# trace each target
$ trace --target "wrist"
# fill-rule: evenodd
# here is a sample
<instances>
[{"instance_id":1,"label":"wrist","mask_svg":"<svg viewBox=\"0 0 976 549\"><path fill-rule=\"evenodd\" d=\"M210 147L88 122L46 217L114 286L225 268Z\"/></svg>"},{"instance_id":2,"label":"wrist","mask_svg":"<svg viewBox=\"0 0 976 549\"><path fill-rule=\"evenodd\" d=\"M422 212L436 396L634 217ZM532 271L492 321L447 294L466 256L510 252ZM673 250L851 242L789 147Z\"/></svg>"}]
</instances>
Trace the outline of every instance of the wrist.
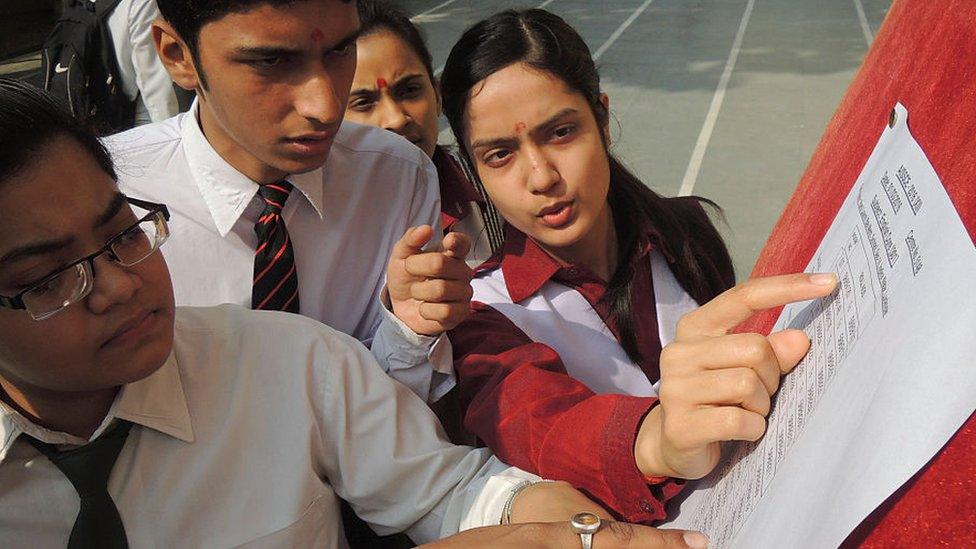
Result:
<instances>
[{"instance_id":1,"label":"wrist","mask_svg":"<svg viewBox=\"0 0 976 549\"><path fill-rule=\"evenodd\" d=\"M538 484L553 482L549 480L540 480L538 481L524 480L515 485L509 495L503 508L500 524L505 525L512 524L512 518L516 500L523 492Z\"/></svg>"},{"instance_id":2,"label":"wrist","mask_svg":"<svg viewBox=\"0 0 976 549\"><path fill-rule=\"evenodd\" d=\"M668 466L662 456L663 434L663 410L659 403L653 407L643 419L639 427L634 447L634 456L637 467L640 472L650 484L658 484L673 476L674 471Z\"/></svg>"}]
</instances>

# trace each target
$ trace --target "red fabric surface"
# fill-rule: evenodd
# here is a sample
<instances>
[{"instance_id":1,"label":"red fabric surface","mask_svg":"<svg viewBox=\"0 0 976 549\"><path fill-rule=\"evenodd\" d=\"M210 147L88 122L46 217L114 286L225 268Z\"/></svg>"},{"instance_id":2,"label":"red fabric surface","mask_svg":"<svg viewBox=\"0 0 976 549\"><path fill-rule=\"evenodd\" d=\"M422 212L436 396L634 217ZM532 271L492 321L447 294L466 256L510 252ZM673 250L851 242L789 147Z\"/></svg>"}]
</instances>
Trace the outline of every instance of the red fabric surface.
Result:
<instances>
[{"instance_id":1,"label":"red fabric surface","mask_svg":"<svg viewBox=\"0 0 976 549\"><path fill-rule=\"evenodd\" d=\"M568 375L558 354L550 347L534 341L498 310L475 301L471 316L450 333L458 379L457 396L467 431L481 439L500 459L548 478L568 481L598 499L613 512L631 522L648 522L665 518L664 502L679 493L685 483L665 478L650 485L637 468L633 451L640 422L657 400L619 395L595 395L586 385ZM536 294L551 280L580 292L619 341L620 329L603 299L608 285L583 266L563 266L531 239L508 225L504 247L478 269L482 272L501 268L504 274L509 298L516 304ZM649 256L659 238L653 229L646 226L630 265L634 275L631 293L633 315L631 320L642 359L638 365L652 383L660 379L661 346L656 315L635 314L655 310L653 283Z\"/></svg>"},{"instance_id":2,"label":"red fabric surface","mask_svg":"<svg viewBox=\"0 0 976 549\"><path fill-rule=\"evenodd\" d=\"M483 203L483 199L465 175L462 169L451 156L443 146L437 146L432 159L438 175L441 203L441 223L445 235L449 233L454 225L459 221L466 218L471 214L471 202Z\"/></svg>"},{"instance_id":3,"label":"red fabric surface","mask_svg":"<svg viewBox=\"0 0 976 549\"><path fill-rule=\"evenodd\" d=\"M896 0L857 74L830 123L797 188L759 258L754 277L798 271L805 267L870 155L896 100L907 106L909 129L936 170L972 238L976 238L976 4L971 0ZM973 415L931 462L860 525L844 546L893 547L973 546L976 540L976 419ZM752 320L744 329L769 331L780 311L771 311Z\"/></svg>"},{"instance_id":4,"label":"red fabric surface","mask_svg":"<svg viewBox=\"0 0 976 549\"><path fill-rule=\"evenodd\" d=\"M680 491L682 484L670 481L662 487L649 487L636 465L633 451L640 422L657 400L616 394L596 395L583 384L568 375L559 356L552 348L532 340L499 311L474 301L472 316L450 333L458 379L458 396L464 415L464 427L479 438L503 461L546 478L566 481L583 490L629 522L647 522L665 518L664 502Z\"/></svg>"}]
</instances>

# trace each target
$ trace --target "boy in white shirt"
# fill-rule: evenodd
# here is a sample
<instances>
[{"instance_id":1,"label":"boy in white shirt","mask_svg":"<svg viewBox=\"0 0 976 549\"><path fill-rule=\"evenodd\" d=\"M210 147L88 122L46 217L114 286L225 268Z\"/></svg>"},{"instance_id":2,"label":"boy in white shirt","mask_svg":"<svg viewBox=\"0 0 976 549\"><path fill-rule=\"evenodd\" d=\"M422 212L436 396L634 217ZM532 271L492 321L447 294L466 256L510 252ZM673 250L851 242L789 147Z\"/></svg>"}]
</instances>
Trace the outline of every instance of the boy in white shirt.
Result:
<instances>
[{"instance_id":1,"label":"boy in white shirt","mask_svg":"<svg viewBox=\"0 0 976 549\"><path fill-rule=\"evenodd\" d=\"M256 309L264 303L256 249L283 250L282 291L286 297L266 307L296 311L351 335L369 345L383 367L427 401L435 401L453 385L450 344L442 333L458 324L469 312L471 271L463 262L469 243L462 235L447 235L439 252L423 253L422 245L437 250L440 231L437 174L427 156L403 139L385 131L343 122L344 109L355 70L359 23L355 4L338 0L273 1L269 0L158 0L160 14L153 31L159 56L178 86L195 91L198 99L189 113L114 136L106 141L118 166L122 191L168 205L173 217L173 237L164 252L172 272L178 305L235 303ZM265 246L258 228L271 213L280 230L266 232L287 237L287 246L275 243ZM285 191L270 203L260 194L274 187Z\"/></svg>"},{"instance_id":2,"label":"boy in white shirt","mask_svg":"<svg viewBox=\"0 0 976 549\"><path fill-rule=\"evenodd\" d=\"M406 530L420 543L467 528L495 524L507 516L514 522L560 520L557 524L477 530L440 542L444 548L471 545L560 547L591 540L593 532L576 533L564 519L576 511L604 512L563 483L532 483L536 478L500 463L485 451L446 443L425 403L381 372L370 355L351 338L298 315L249 311L233 304L217 308L176 308L164 259L156 252L168 237L167 207L119 194L110 158L94 137L79 128L49 97L23 83L0 79L0 304L0 537L8 547L169 547L173 546L344 547L337 497L345 497L374 528L383 532ZM598 535L603 547L684 545L699 539L686 533L618 526Z\"/></svg>"}]
</instances>

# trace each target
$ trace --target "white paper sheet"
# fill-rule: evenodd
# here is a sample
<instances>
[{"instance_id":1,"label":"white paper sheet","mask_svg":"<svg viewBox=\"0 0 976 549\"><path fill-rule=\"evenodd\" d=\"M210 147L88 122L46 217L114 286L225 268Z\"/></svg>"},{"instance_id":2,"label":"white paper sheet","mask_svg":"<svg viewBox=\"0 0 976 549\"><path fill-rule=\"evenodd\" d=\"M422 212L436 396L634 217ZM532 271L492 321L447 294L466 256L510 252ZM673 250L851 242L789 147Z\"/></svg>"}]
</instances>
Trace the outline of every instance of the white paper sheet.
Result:
<instances>
[{"instance_id":1,"label":"white paper sheet","mask_svg":"<svg viewBox=\"0 0 976 549\"><path fill-rule=\"evenodd\" d=\"M802 327L812 339L812 349L794 372L785 377L770 415L766 436L757 444L732 444L723 462L682 502L678 518L666 526L704 531L711 539L711 547L836 547L871 512L934 456L976 408L976 250L934 169L910 133L906 108L897 104L895 127L887 127L806 271L836 271L842 286L830 297L785 308L774 329Z\"/></svg>"}]
</instances>

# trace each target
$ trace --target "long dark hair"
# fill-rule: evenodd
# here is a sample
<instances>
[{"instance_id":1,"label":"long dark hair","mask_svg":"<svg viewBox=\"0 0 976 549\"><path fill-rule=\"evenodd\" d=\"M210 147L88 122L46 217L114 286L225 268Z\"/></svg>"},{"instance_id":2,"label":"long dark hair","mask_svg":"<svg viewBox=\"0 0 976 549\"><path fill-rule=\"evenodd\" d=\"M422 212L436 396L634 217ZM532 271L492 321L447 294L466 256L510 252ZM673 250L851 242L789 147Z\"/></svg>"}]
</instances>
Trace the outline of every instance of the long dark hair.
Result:
<instances>
[{"instance_id":1,"label":"long dark hair","mask_svg":"<svg viewBox=\"0 0 976 549\"><path fill-rule=\"evenodd\" d=\"M612 211L619 247L619 264L609 282L605 299L618 327L622 346L633 361L642 361L632 320L631 301L634 272L630 266L639 246L642 226L649 222L660 236L660 243L674 275L691 297L702 304L734 284L734 274L730 255L720 235L703 210L702 203L718 210L714 202L700 197L664 198L647 187L608 151L610 178L608 201ZM473 167L465 142L465 114L473 87L492 74L512 64L522 63L561 79L568 87L586 99L599 125L603 127L608 123L609 113L601 101L599 74L588 48L577 32L561 18L543 9L506 10L476 24L465 32L450 52L441 79L443 110L459 143L465 160Z\"/></svg>"},{"instance_id":2,"label":"long dark hair","mask_svg":"<svg viewBox=\"0 0 976 549\"><path fill-rule=\"evenodd\" d=\"M64 106L46 92L27 83L7 78L0 78L0 183L14 176L20 171L56 137L65 136L73 139L92 155L99 165L112 179L116 179L112 161L104 146L84 124L71 116Z\"/></svg>"}]
</instances>

